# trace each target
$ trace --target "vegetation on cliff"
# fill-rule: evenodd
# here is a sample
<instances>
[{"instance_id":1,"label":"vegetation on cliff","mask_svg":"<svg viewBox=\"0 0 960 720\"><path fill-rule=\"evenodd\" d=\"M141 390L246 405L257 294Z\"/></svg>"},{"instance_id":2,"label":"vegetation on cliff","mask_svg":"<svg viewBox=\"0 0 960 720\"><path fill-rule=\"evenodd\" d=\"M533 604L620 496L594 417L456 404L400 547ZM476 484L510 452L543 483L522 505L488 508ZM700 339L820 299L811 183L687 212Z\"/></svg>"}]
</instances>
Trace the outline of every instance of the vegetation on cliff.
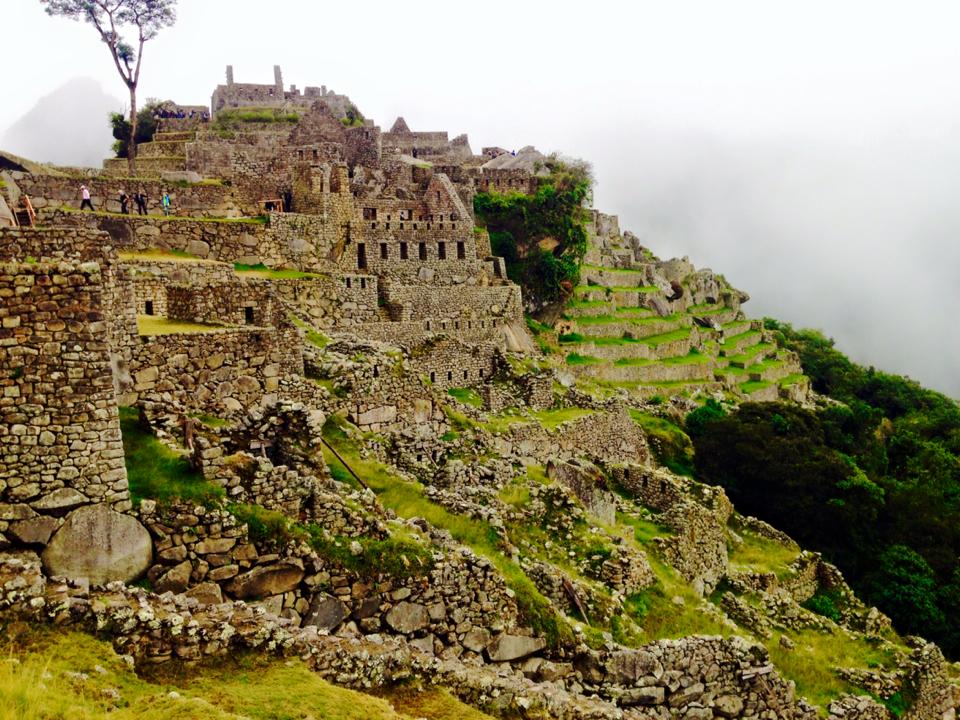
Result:
<instances>
[{"instance_id":1,"label":"vegetation on cliff","mask_svg":"<svg viewBox=\"0 0 960 720\"><path fill-rule=\"evenodd\" d=\"M489 230L493 254L505 258L509 278L522 286L526 297L540 305L567 299L579 281L580 264L587 249L586 211L583 204L589 196L592 182L590 166L582 161L566 162L552 155L545 163L550 175L540 179L536 194L530 195L516 192L506 193L478 193L473 200L477 220Z\"/></svg>"},{"instance_id":2,"label":"vegetation on cliff","mask_svg":"<svg viewBox=\"0 0 960 720\"><path fill-rule=\"evenodd\" d=\"M797 331L785 324L767 321L782 345L797 352L816 389L839 402L814 411L789 404L746 404L733 413L700 414L687 425L696 447L696 466L701 479L724 486L739 510L763 518L836 563L863 597L891 616L899 630L934 639L954 658L960 653L960 411L954 401L911 380L854 364L834 347L833 341L811 330Z\"/></svg>"}]
</instances>

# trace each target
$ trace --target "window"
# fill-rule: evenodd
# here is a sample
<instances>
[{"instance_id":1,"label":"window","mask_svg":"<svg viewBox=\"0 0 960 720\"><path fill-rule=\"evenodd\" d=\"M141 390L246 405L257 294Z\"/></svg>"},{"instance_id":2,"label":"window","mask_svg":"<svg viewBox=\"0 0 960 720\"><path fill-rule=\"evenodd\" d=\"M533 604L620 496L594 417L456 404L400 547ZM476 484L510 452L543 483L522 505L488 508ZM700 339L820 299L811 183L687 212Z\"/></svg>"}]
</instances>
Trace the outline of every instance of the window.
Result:
<instances>
[{"instance_id":1,"label":"window","mask_svg":"<svg viewBox=\"0 0 960 720\"><path fill-rule=\"evenodd\" d=\"M432 330L431 329L431 323L428 319L428 321L426 321L425 328L428 331Z\"/></svg>"},{"instance_id":2,"label":"window","mask_svg":"<svg viewBox=\"0 0 960 720\"><path fill-rule=\"evenodd\" d=\"M447 374L447 379L448 381L452 381L452 375L453 375L452 371L448 371Z\"/></svg>"},{"instance_id":3,"label":"window","mask_svg":"<svg viewBox=\"0 0 960 720\"><path fill-rule=\"evenodd\" d=\"M345 284L346 288L350 289L352 285L352 281L350 277L346 277L348 278L345 278Z\"/></svg>"},{"instance_id":4,"label":"window","mask_svg":"<svg viewBox=\"0 0 960 720\"><path fill-rule=\"evenodd\" d=\"M446 259L446 243L442 241L438 242L438 258L442 260Z\"/></svg>"},{"instance_id":5,"label":"window","mask_svg":"<svg viewBox=\"0 0 960 720\"><path fill-rule=\"evenodd\" d=\"M363 219L368 221L377 219L377 213L376 208L363 208Z\"/></svg>"},{"instance_id":6,"label":"window","mask_svg":"<svg viewBox=\"0 0 960 720\"><path fill-rule=\"evenodd\" d=\"M366 278L360 278L360 285L361 289L366 289L366 285L367 283Z\"/></svg>"},{"instance_id":7,"label":"window","mask_svg":"<svg viewBox=\"0 0 960 720\"><path fill-rule=\"evenodd\" d=\"M422 243L418 243L419 258L422 262L427 260L427 252L426 243L420 242Z\"/></svg>"},{"instance_id":8,"label":"window","mask_svg":"<svg viewBox=\"0 0 960 720\"><path fill-rule=\"evenodd\" d=\"M145 314L150 316L154 315L154 308L152 299L145 301Z\"/></svg>"},{"instance_id":9,"label":"window","mask_svg":"<svg viewBox=\"0 0 960 720\"><path fill-rule=\"evenodd\" d=\"M254 307L250 306L246 306L244 309L244 318L245 324L254 324Z\"/></svg>"},{"instance_id":10,"label":"window","mask_svg":"<svg viewBox=\"0 0 960 720\"><path fill-rule=\"evenodd\" d=\"M464 370L463 373L463 379L466 380L467 380L469 376L469 372L468 370Z\"/></svg>"},{"instance_id":11,"label":"window","mask_svg":"<svg viewBox=\"0 0 960 720\"><path fill-rule=\"evenodd\" d=\"M388 259L388 247L387 243L380 243L380 258L385 260Z\"/></svg>"},{"instance_id":12,"label":"window","mask_svg":"<svg viewBox=\"0 0 960 720\"><path fill-rule=\"evenodd\" d=\"M408 246L406 242L400 242L400 260L408 260Z\"/></svg>"},{"instance_id":13,"label":"window","mask_svg":"<svg viewBox=\"0 0 960 720\"><path fill-rule=\"evenodd\" d=\"M365 245L364 243L357 243L357 263L358 269L367 269L367 263Z\"/></svg>"},{"instance_id":14,"label":"window","mask_svg":"<svg viewBox=\"0 0 960 720\"><path fill-rule=\"evenodd\" d=\"M462 260L466 258L465 249L465 242L457 242L457 258Z\"/></svg>"},{"instance_id":15,"label":"window","mask_svg":"<svg viewBox=\"0 0 960 720\"><path fill-rule=\"evenodd\" d=\"M313 158L314 160L318 160L319 158L319 154L317 149L313 149Z\"/></svg>"},{"instance_id":16,"label":"window","mask_svg":"<svg viewBox=\"0 0 960 720\"><path fill-rule=\"evenodd\" d=\"M484 376L484 369L480 368L478 372L480 378L483 378Z\"/></svg>"},{"instance_id":17,"label":"window","mask_svg":"<svg viewBox=\"0 0 960 720\"><path fill-rule=\"evenodd\" d=\"M430 382L433 383L436 381L436 373L432 371L430 373Z\"/></svg>"}]
</instances>

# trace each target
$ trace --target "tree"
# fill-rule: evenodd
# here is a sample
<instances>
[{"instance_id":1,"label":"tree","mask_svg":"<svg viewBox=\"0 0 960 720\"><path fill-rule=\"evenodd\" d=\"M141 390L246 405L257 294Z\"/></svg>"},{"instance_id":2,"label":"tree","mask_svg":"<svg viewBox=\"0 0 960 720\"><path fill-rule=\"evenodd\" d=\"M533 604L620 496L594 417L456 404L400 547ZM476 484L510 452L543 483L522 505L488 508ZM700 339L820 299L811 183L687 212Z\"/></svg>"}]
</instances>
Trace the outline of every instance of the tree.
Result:
<instances>
[{"instance_id":1,"label":"tree","mask_svg":"<svg viewBox=\"0 0 960 720\"><path fill-rule=\"evenodd\" d=\"M175 0L39 0L49 15L85 21L93 25L108 48L117 70L128 89L130 97L129 121L128 164L130 174L135 176L136 140L138 122L136 93L140 75L144 44L155 37L162 28L170 26L175 22ZM122 37L121 30L125 25L136 32L136 49Z\"/></svg>"}]
</instances>

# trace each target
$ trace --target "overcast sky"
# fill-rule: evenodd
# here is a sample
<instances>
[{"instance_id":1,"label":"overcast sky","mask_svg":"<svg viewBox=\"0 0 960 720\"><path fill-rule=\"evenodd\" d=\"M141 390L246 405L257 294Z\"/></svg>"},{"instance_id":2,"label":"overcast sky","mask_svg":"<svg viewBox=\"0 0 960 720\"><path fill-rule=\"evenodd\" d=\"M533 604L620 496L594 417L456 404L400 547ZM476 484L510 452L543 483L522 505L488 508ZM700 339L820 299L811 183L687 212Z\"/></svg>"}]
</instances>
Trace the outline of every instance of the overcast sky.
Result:
<instances>
[{"instance_id":1,"label":"overcast sky","mask_svg":"<svg viewBox=\"0 0 960 720\"><path fill-rule=\"evenodd\" d=\"M347 95L385 130L400 113L413 129L467 132L475 152L485 145L561 151L593 161L597 178L596 205L616 215L662 256L687 255L698 265L711 266L754 297L746 309L824 330L857 360L915 378L960 397L959 355L960 265L960 79L960 4L953 2L666 0L596 0L590 3L488 0L462 15L459 2L319 3L296 0L180 0L178 24L147 45L140 96L206 104L229 62L238 82L272 82L272 66L281 64L286 85L325 85ZM90 76L123 103L125 89L91 27L46 16L37 0L0 0L4 57L22 60L24 72L6 72L0 132L70 77Z\"/></svg>"}]
</instances>

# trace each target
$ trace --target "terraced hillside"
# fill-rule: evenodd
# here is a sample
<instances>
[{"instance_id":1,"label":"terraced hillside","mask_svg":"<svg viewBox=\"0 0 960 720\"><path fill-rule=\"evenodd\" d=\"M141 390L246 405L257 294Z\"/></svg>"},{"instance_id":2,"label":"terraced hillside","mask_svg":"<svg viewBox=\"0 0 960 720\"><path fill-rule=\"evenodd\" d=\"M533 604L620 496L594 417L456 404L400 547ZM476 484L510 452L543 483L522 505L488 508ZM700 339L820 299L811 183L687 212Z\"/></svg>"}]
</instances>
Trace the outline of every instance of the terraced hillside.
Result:
<instances>
[{"instance_id":1,"label":"terraced hillside","mask_svg":"<svg viewBox=\"0 0 960 720\"><path fill-rule=\"evenodd\" d=\"M698 270L686 259L661 261L630 234L621 235L614 219L595 212L590 228L590 249L581 270L581 281L556 328L559 349L582 388L609 392L623 389L640 398L667 395L722 392L732 399L766 401L787 398L803 402L809 394L809 382L803 375L796 354L778 348L760 321L748 319L740 307L749 297L731 286L724 277L706 269Z\"/></svg>"}]
</instances>

